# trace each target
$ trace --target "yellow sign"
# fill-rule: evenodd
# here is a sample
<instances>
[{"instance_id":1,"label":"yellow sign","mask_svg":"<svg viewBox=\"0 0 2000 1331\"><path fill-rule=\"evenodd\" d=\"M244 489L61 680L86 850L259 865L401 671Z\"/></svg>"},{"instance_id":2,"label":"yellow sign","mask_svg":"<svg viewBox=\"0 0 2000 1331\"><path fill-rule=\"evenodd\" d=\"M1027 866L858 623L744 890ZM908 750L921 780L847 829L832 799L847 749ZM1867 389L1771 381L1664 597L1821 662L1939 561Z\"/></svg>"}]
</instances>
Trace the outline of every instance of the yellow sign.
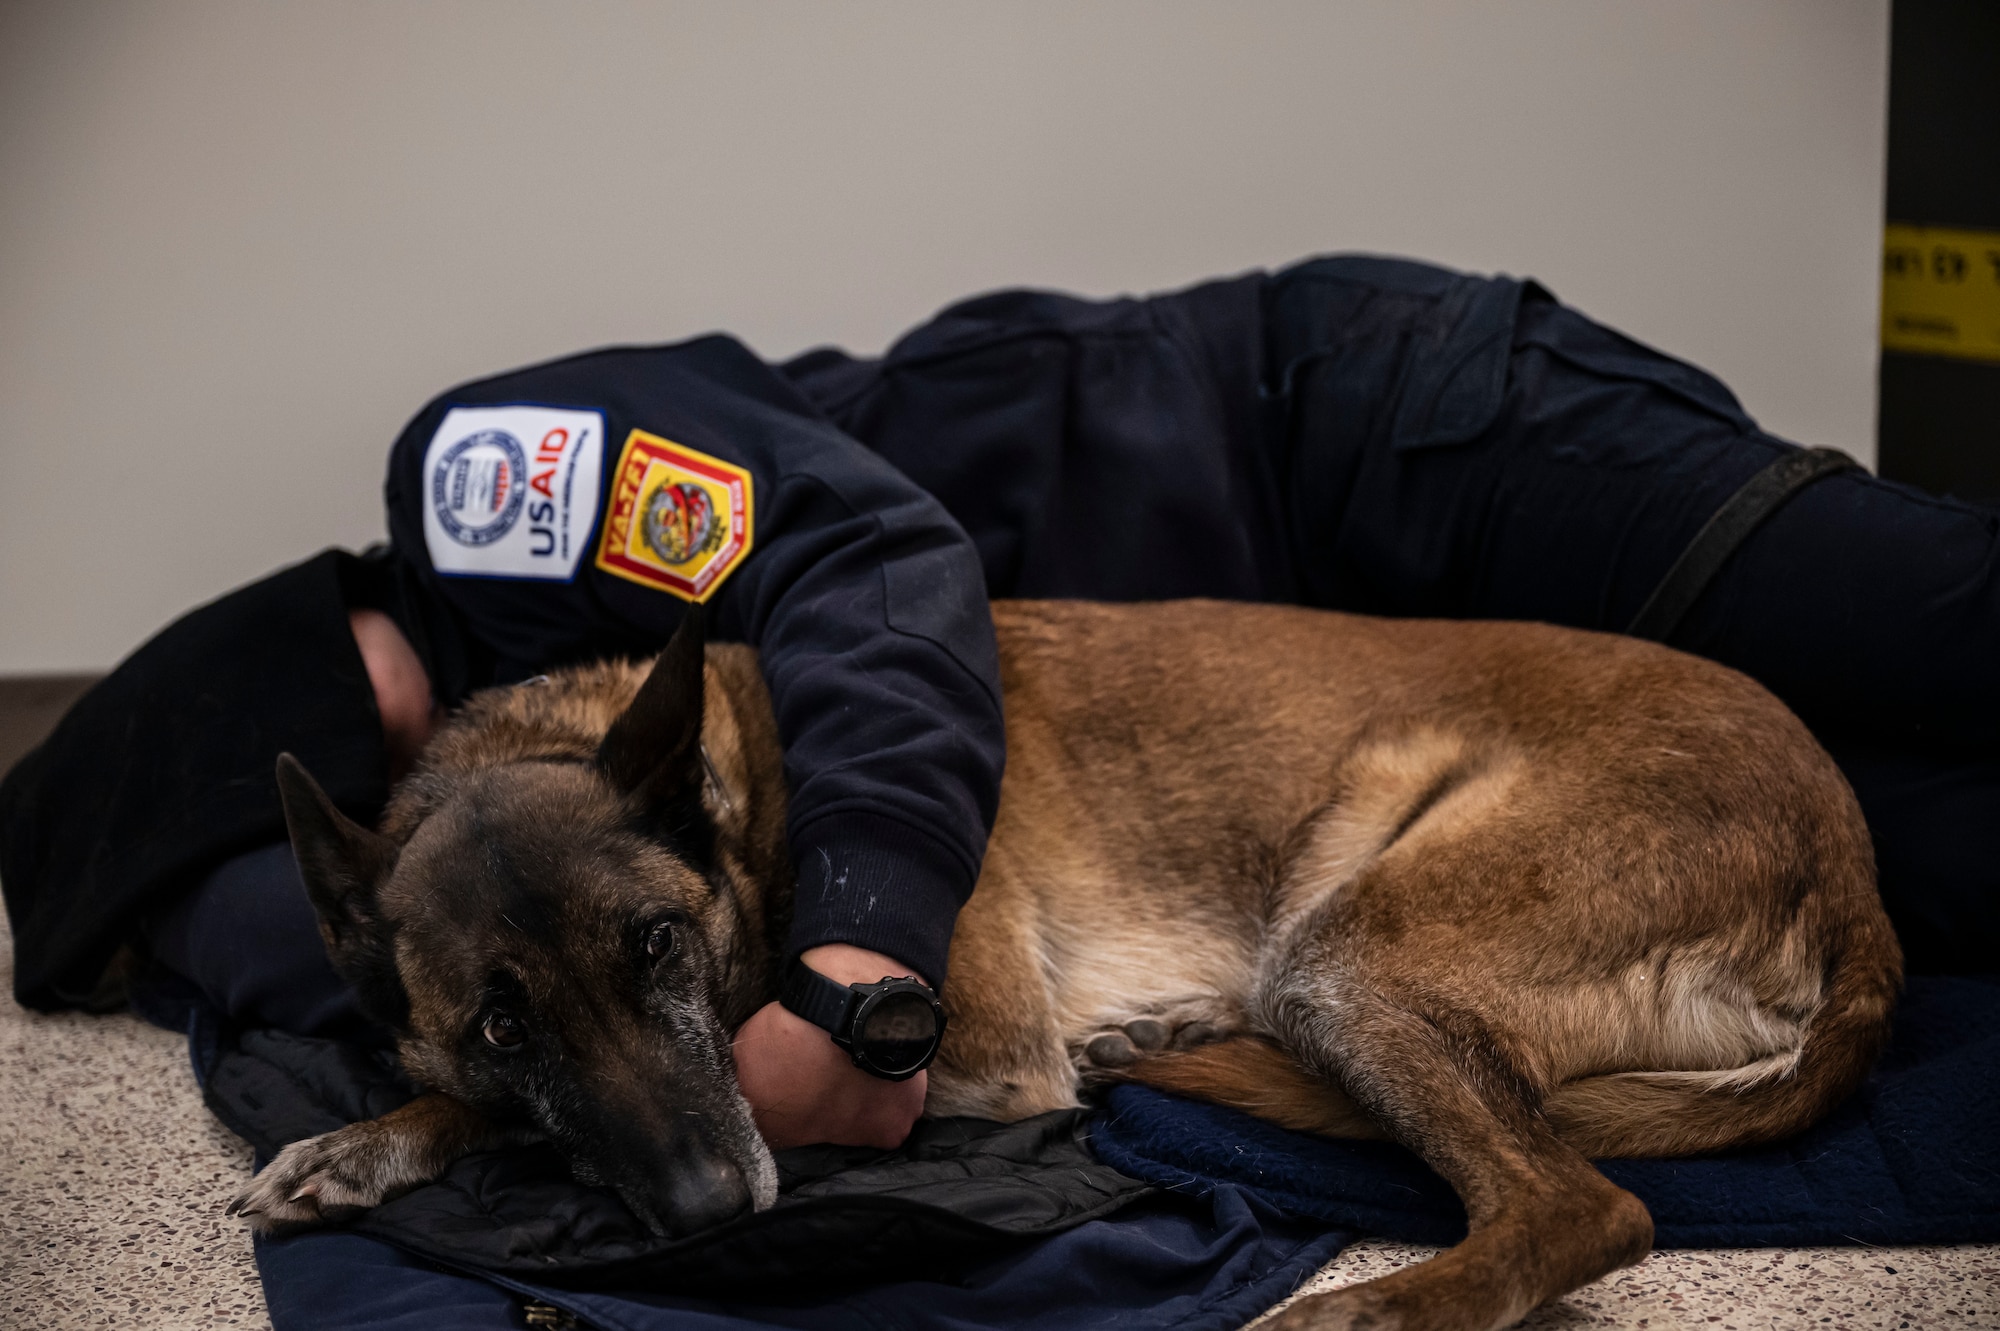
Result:
<instances>
[{"instance_id":1,"label":"yellow sign","mask_svg":"<svg viewBox=\"0 0 2000 1331\"><path fill-rule=\"evenodd\" d=\"M1981 232L1891 224L1885 229L1881 338L1884 349L2000 362L2000 232Z\"/></svg>"},{"instance_id":2,"label":"yellow sign","mask_svg":"<svg viewBox=\"0 0 2000 1331\"><path fill-rule=\"evenodd\" d=\"M632 430L619 459L596 565L608 573L697 602L705 601L749 551L752 543L752 477L746 469L642 431Z\"/></svg>"}]
</instances>

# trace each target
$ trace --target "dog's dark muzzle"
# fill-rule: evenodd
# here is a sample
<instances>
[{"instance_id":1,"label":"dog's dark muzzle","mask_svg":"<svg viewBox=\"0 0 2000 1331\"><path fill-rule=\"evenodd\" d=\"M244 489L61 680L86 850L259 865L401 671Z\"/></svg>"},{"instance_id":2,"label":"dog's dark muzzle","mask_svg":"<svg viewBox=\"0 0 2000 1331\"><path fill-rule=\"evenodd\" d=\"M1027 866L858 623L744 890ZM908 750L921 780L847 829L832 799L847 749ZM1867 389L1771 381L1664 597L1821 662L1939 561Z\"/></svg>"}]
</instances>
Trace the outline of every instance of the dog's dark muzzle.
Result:
<instances>
[{"instance_id":1,"label":"dog's dark muzzle","mask_svg":"<svg viewBox=\"0 0 2000 1331\"><path fill-rule=\"evenodd\" d=\"M673 1142L653 1145L649 1151L631 1153L602 1171L628 1206L649 1230L664 1237L680 1237L719 1225L752 1209L753 1197L742 1169L699 1130L683 1130Z\"/></svg>"}]
</instances>

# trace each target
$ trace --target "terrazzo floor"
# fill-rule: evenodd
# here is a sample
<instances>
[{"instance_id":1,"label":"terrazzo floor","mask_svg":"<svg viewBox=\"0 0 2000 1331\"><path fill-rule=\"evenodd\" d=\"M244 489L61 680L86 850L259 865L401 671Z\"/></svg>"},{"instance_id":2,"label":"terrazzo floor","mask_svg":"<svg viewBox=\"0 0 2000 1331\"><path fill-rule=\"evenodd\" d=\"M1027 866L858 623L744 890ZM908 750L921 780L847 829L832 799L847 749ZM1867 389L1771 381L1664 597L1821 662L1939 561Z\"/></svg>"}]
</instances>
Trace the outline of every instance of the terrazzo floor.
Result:
<instances>
[{"instance_id":1,"label":"terrazzo floor","mask_svg":"<svg viewBox=\"0 0 2000 1331\"><path fill-rule=\"evenodd\" d=\"M1582 1328L1705 1328L1709 1331L1785 1331L1826 1327L1850 1331L2000 1328L2000 1247L1970 1245L1957 1247L1686 1250L1655 1252L1638 1266L1614 1274L1539 1309L1519 1324L1523 1331L1571 1331ZM1373 1278L1434 1255L1435 1249L1371 1239L1350 1246L1299 1291L1297 1297Z\"/></svg>"},{"instance_id":2,"label":"terrazzo floor","mask_svg":"<svg viewBox=\"0 0 2000 1331\"><path fill-rule=\"evenodd\" d=\"M162 1330L269 1326L246 1230L221 1212L250 1169L250 1150L207 1114L192 1079L181 1038L126 1016L41 1015L0 998L0 1329L28 1331L126 1327ZM1951 1248L1686 1251L1661 1253L1540 1310L1522 1325L1531 1328L1713 1328L1717 1331L1763 1331L1767 1328L2000 1328L2000 1246ZM1429 1255L1429 1250L1374 1240L1350 1247L1305 1287L1308 1292L1370 1278ZM0 917L0 988L11 992L12 941Z\"/></svg>"},{"instance_id":3,"label":"terrazzo floor","mask_svg":"<svg viewBox=\"0 0 2000 1331\"><path fill-rule=\"evenodd\" d=\"M269 1327L246 1227L223 1216L223 1208L250 1171L250 1149L213 1118L200 1100L182 1038L127 1015L37 1014L16 1006L10 997L0 998L0 1328L19 1329ZM0 917L0 982L11 996L13 965L12 935Z\"/></svg>"}]
</instances>

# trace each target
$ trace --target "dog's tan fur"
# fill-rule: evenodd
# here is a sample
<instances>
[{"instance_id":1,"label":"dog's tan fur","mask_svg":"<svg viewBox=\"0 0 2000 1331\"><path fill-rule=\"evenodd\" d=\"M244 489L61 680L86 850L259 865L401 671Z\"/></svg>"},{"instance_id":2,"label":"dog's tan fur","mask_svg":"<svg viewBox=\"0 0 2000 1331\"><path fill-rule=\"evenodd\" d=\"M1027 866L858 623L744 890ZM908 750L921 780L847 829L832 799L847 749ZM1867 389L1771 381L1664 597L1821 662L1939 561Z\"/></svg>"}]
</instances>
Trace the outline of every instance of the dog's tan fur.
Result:
<instances>
[{"instance_id":1,"label":"dog's tan fur","mask_svg":"<svg viewBox=\"0 0 2000 1331\"><path fill-rule=\"evenodd\" d=\"M1714 664L1634 640L1526 624L1389 621L1288 608L1191 602L1128 607L1022 602L996 605L1010 754L998 820L977 890L960 918L950 959L949 1032L931 1075L928 1112L1013 1119L1076 1103L1094 1081L1123 1076L1233 1106L1304 1131L1393 1137L1422 1155L1465 1200L1469 1237L1431 1263L1291 1306L1283 1326L1497 1327L1649 1250L1647 1212L1589 1165L1585 1156L1677 1155L1795 1133L1855 1086L1885 1037L1901 959L1875 891L1869 836L1843 777L1799 722L1756 683ZM724 876L751 904L717 955L766 953L785 907L782 774L768 700L747 648L711 646L702 737L720 780L703 794ZM603 666L475 700L444 732L385 819L390 842L409 844L463 786L555 749L586 757L640 689L645 667ZM455 1086L448 1033L472 999L443 992L407 954L399 960L412 1011L404 1053L428 1085ZM770 995L770 956L722 967L713 1002L735 1020ZM249 1202L269 1216L314 1179L294 1163Z\"/></svg>"}]
</instances>

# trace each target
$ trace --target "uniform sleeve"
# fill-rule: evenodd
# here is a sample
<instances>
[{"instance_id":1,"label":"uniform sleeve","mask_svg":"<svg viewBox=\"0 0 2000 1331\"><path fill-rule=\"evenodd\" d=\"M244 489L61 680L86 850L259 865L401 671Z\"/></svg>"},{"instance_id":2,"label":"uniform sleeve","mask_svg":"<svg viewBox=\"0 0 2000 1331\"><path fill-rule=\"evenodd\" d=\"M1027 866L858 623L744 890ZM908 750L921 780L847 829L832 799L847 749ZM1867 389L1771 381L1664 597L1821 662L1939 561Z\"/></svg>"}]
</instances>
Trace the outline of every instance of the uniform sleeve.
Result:
<instances>
[{"instance_id":1,"label":"uniform sleeve","mask_svg":"<svg viewBox=\"0 0 2000 1331\"><path fill-rule=\"evenodd\" d=\"M776 712L790 793L788 828L798 879L788 952L840 941L888 953L940 983L955 915L971 892L997 805L1004 748L995 645L981 568L968 538L933 497L815 413L787 382L733 340L710 338L678 346L600 351L464 386L431 403L397 441L386 489L392 542L492 665L496 682L585 659L658 650L696 598L708 604L712 634L756 645Z\"/></svg>"}]
</instances>

